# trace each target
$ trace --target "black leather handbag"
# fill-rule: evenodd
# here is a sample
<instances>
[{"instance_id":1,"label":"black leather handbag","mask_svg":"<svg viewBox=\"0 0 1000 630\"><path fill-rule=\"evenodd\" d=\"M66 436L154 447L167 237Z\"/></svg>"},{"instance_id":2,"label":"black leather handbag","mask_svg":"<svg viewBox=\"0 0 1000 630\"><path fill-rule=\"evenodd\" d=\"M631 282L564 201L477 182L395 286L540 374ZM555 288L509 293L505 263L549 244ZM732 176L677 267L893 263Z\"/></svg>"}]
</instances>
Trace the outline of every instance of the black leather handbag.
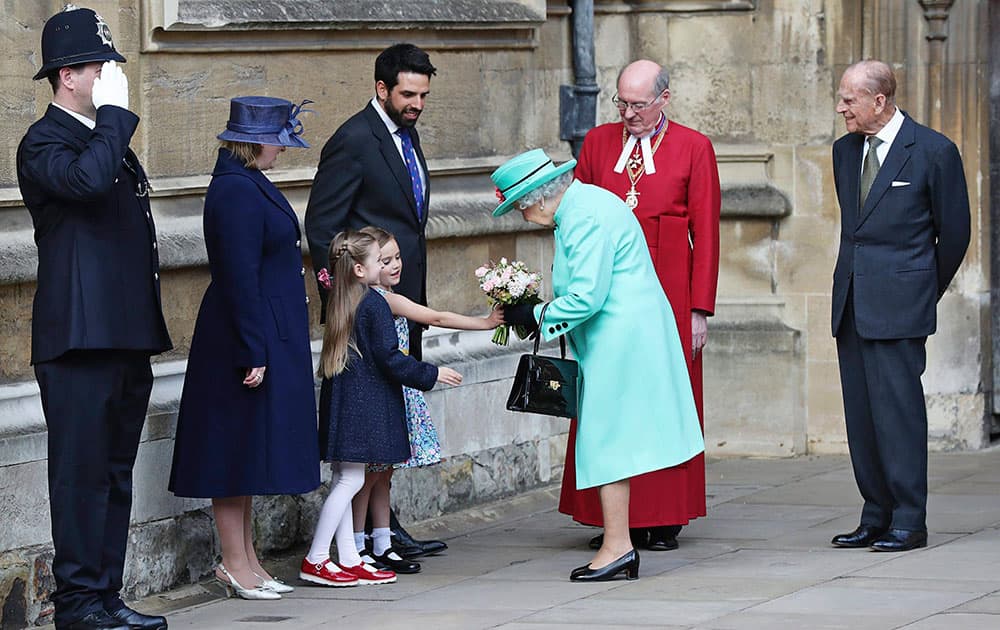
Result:
<instances>
[{"instance_id":1,"label":"black leather handbag","mask_svg":"<svg viewBox=\"0 0 1000 630\"><path fill-rule=\"evenodd\" d=\"M506 406L507 410L572 418L577 417L578 377L578 365L576 361L566 358L566 344L564 335L559 335L561 358L538 355L541 333L539 332L536 337L532 354L524 354L520 358ZM539 325L543 322L548 303L540 312Z\"/></svg>"}]
</instances>

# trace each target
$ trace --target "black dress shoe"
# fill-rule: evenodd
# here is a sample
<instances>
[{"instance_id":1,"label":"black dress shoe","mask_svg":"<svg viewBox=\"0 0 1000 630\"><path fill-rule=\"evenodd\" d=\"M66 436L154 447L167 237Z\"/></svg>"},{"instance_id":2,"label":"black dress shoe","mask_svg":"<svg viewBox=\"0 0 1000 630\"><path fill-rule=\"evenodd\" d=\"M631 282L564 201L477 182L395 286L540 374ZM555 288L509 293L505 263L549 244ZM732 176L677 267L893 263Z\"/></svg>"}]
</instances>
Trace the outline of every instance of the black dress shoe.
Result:
<instances>
[{"instance_id":1,"label":"black dress shoe","mask_svg":"<svg viewBox=\"0 0 1000 630\"><path fill-rule=\"evenodd\" d=\"M445 542L437 540L432 540L420 541L413 539L405 529L401 526L390 530L393 548L404 558L411 560L420 557L432 555L445 551L448 547Z\"/></svg>"},{"instance_id":2,"label":"black dress shoe","mask_svg":"<svg viewBox=\"0 0 1000 630\"><path fill-rule=\"evenodd\" d=\"M927 545L927 531L915 531L899 529L889 529L880 537L871 543L871 549L875 551L885 551L889 552L904 551L926 547Z\"/></svg>"},{"instance_id":3,"label":"black dress shoe","mask_svg":"<svg viewBox=\"0 0 1000 630\"><path fill-rule=\"evenodd\" d=\"M63 626L58 630L130 630L129 626L124 622L112 617L106 611L101 610L89 614L76 622Z\"/></svg>"},{"instance_id":4,"label":"black dress shoe","mask_svg":"<svg viewBox=\"0 0 1000 630\"><path fill-rule=\"evenodd\" d=\"M375 560L378 565L393 571L398 574L414 574L421 571L421 566L419 563L404 559L398 552L391 548L385 553L381 555L372 553L371 557Z\"/></svg>"},{"instance_id":5,"label":"black dress shoe","mask_svg":"<svg viewBox=\"0 0 1000 630\"><path fill-rule=\"evenodd\" d=\"M633 549L606 566L596 569L592 569L589 564L575 569L570 573L570 580L576 582L600 582L615 579L618 574L624 572L627 580L633 580L638 579L639 557L637 550Z\"/></svg>"},{"instance_id":6,"label":"black dress shoe","mask_svg":"<svg viewBox=\"0 0 1000 630\"><path fill-rule=\"evenodd\" d=\"M652 551L664 551L675 550L679 546L674 532L675 528L679 530L679 527L671 526L660 526L658 527L649 528L649 536L646 548Z\"/></svg>"},{"instance_id":7,"label":"black dress shoe","mask_svg":"<svg viewBox=\"0 0 1000 630\"><path fill-rule=\"evenodd\" d=\"M168 626L167 621L163 616L146 615L126 606L114 612L107 612L110 617L128 625L131 630L167 630Z\"/></svg>"},{"instance_id":8,"label":"black dress shoe","mask_svg":"<svg viewBox=\"0 0 1000 630\"><path fill-rule=\"evenodd\" d=\"M630 538L634 547L645 547L647 544L650 528L630 528ZM589 539L588 546L590 549L597 550L603 545L604 537L603 533Z\"/></svg>"},{"instance_id":9,"label":"black dress shoe","mask_svg":"<svg viewBox=\"0 0 1000 630\"><path fill-rule=\"evenodd\" d=\"M876 540L886 532L886 528L882 528L863 524L851 532L834 536L830 543L834 546L844 548L860 548L869 547Z\"/></svg>"}]
</instances>

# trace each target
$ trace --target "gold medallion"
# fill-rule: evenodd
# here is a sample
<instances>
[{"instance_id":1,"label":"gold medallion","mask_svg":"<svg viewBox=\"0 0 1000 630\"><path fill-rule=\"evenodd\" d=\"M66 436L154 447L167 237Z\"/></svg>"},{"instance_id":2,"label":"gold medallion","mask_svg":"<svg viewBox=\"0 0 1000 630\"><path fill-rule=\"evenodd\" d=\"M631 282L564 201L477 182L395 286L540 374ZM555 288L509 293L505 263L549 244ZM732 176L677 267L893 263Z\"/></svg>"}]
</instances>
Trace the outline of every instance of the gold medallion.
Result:
<instances>
[{"instance_id":1,"label":"gold medallion","mask_svg":"<svg viewBox=\"0 0 1000 630\"><path fill-rule=\"evenodd\" d=\"M639 202L638 197L640 193L636 190L634 184L633 184L629 191L626 193L625 202L628 207L633 210L637 207Z\"/></svg>"}]
</instances>

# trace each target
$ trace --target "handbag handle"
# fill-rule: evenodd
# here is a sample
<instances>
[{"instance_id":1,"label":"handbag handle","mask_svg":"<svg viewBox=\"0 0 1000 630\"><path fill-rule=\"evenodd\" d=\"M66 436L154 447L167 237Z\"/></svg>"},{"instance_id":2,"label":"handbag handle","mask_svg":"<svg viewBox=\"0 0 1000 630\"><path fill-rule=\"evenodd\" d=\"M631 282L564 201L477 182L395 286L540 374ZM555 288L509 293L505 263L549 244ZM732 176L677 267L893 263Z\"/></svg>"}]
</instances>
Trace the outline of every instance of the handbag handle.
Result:
<instances>
[{"instance_id":1,"label":"handbag handle","mask_svg":"<svg viewBox=\"0 0 1000 630\"><path fill-rule=\"evenodd\" d=\"M533 354L537 355L538 353L541 339L541 329L543 324L545 313L551 302L545 302L540 313L538 325L539 329L534 342ZM559 334L559 340L560 344L561 358L566 359L566 343L564 334Z\"/></svg>"}]
</instances>

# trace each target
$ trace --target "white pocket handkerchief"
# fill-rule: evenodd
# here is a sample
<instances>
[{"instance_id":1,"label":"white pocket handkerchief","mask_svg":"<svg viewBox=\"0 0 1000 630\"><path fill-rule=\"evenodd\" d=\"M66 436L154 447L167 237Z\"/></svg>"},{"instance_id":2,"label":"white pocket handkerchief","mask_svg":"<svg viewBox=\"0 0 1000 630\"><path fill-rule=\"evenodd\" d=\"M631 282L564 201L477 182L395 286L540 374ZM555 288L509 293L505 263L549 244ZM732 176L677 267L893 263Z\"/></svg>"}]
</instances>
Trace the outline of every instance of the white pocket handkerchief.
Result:
<instances>
[{"instance_id":1,"label":"white pocket handkerchief","mask_svg":"<svg viewBox=\"0 0 1000 630\"><path fill-rule=\"evenodd\" d=\"M911 182L903 181L892 181L891 184L892 187L898 187L909 186Z\"/></svg>"}]
</instances>

